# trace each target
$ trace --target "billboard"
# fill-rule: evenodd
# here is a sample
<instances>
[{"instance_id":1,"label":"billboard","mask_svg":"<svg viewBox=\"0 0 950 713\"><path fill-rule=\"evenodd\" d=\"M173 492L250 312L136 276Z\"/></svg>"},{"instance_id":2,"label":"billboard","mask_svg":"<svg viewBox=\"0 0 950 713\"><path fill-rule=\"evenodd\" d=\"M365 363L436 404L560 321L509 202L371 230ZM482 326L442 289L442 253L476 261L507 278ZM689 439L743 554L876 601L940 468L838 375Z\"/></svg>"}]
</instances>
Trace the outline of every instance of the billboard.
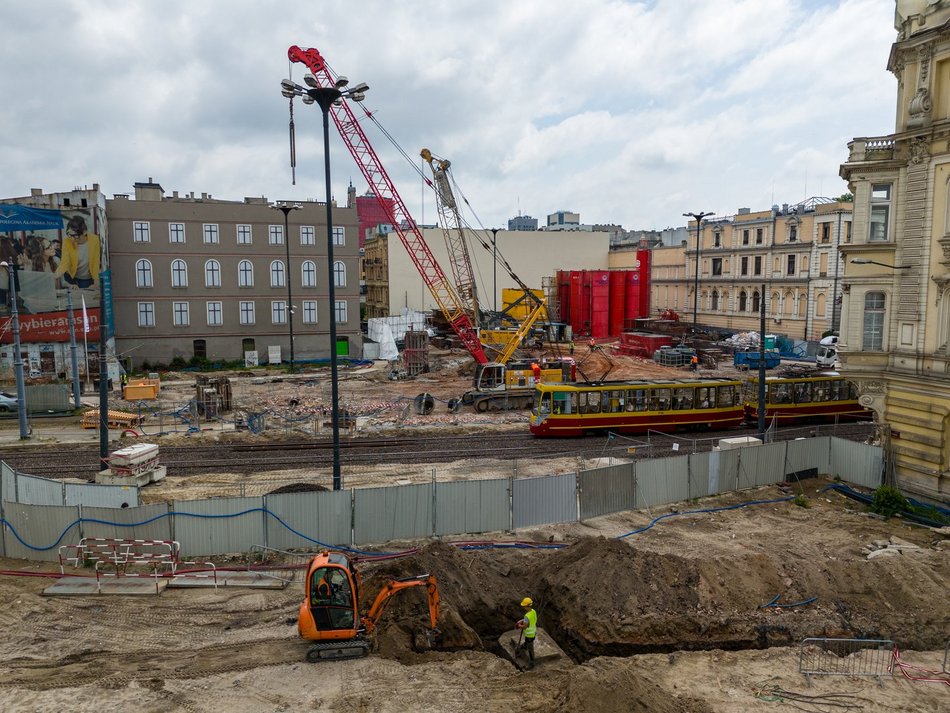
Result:
<instances>
[{"instance_id":1,"label":"billboard","mask_svg":"<svg viewBox=\"0 0 950 713\"><path fill-rule=\"evenodd\" d=\"M11 266L16 288L21 343L69 342L68 307L72 302L77 340L97 341L102 316L100 306L100 281L106 260L100 233L102 223L99 208L42 209L18 204L0 204L0 264L5 263L7 268L0 267L0 343L11 343L13 338L10 316Z\"/></svg>"}]
</instances>

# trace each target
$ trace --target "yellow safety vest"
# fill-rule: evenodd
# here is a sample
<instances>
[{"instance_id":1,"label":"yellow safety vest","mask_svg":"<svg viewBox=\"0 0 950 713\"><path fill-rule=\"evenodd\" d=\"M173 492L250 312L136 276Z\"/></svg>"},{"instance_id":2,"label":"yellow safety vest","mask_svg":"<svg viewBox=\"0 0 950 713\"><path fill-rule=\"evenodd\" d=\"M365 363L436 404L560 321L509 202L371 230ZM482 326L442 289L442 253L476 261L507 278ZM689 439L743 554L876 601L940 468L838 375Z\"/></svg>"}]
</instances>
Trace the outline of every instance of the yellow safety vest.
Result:
<instances>
[{"instance_id":1,"label":"yellow safety vest","mask_svg":"<svg viewBox=\"0 0 950 713\"><path fill-rule=\"evenodd\" d=\"M524 630L524 638L531 639L535 638L537 630L537 614L533 608L527 611L523 621L527 621L527 626Z\"/></svg>"}]
</instances>

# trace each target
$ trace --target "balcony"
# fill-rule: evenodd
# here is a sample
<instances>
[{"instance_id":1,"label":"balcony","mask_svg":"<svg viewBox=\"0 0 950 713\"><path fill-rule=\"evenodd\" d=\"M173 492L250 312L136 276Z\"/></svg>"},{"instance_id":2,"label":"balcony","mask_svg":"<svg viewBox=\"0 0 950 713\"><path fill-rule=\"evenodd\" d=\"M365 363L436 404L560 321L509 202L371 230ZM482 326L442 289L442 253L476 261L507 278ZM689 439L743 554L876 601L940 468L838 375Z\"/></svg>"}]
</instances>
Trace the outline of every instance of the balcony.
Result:
<instances>
[{"instance_id":1,"label":"balcony","mask_svg":"<svg viewBox=\"0 0 950 713\"><path fill-rule=\"evenodd\" d=\"M848 144L850 152L848 163L854 163L884 161L892 160L898 156L898 142L892 135L882 137L872 137L856 138Z\"/></svg>"}]
</instances>

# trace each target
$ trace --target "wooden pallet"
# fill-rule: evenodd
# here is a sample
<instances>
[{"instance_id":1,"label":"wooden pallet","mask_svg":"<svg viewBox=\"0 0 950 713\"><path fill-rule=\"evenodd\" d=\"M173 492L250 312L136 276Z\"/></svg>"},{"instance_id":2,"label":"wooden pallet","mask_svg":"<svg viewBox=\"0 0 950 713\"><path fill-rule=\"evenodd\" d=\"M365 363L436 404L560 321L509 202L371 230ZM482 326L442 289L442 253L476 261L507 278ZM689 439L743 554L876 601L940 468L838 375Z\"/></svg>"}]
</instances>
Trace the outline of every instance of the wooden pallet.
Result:
<instances>
[{"instance_id":1,"label":"wooden pallet","mask_svg":"<svg viewBox=\"0 0 950 713\"><path fill-rule=\"evenodd\" d=\"M139 415L126 412L109 410L107 414L108 427L121 428L131 428L136 427L141 424L141 419ZM99 409L92 409L83 413L80 425L84 428L99 428Z\"/></svg>"}]
</instances>

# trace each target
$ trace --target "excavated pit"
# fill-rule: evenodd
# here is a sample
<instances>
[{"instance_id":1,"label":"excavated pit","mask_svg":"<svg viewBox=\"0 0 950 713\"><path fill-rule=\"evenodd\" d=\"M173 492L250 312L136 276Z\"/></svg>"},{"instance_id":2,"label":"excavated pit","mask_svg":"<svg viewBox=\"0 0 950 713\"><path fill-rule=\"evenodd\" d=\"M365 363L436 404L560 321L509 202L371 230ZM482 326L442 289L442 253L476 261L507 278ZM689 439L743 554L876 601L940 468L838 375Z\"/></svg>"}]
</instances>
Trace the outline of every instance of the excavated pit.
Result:
<instances>
[{"instance_id":1,"label":"excavated pit","mask_svg":"<svg viewBox=\"0 0 950 713\"><path fill-rule=\"evenodd\" d=\"M368 565L367 597L375 594L374 581L431 572L437 578L442 601L441 639L437 648L443 651L484 650L509 659L496 640L521 617L520 599L532 596L541 626L576 664L598 657L713 649L737 650L787 646L813 636L892 638L913 649L942 648L949 615L931 603L942 600L948 568L915 568L912 560L883 570L857 558L805 562L788 553L796 565L766 554L752 552L728 559L712 556L697 558L640 549L629 542L602 538L583 538L559 550L461 549L437 541L410 557ZM393 601L377 632L378 654L408 663L425 661L412 649L413 632L426 623L425 597L408 594ZM761 607L780 593L779 603L795 603L816 596L815 602L797 607Z\"/></svg>"}]
</instances>

